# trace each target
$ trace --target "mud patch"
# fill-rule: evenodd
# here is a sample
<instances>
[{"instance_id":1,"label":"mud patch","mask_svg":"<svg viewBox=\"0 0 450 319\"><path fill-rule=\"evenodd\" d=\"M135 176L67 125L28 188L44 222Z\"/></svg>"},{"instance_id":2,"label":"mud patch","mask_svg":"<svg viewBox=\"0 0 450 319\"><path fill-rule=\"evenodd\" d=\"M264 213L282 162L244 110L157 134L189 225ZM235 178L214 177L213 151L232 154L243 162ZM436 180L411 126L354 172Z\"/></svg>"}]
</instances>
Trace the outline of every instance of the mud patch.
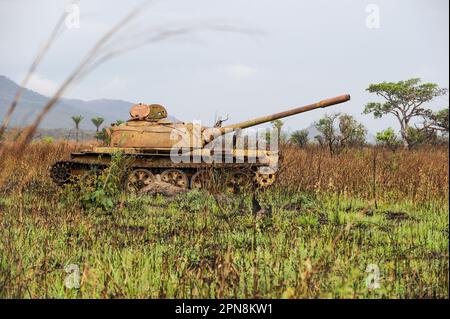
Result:
<instances>
[{"instance_id":1,"label":"mud patch","mask_svg":"<svg viewBox=\"0 0 450 319\"><path fill-rule=\"evenodd\" d=\"M370 208L362 208L358 210L358 213L363 216L372 217L374 215L374 211Z\"/></svg>"},{"instance_id":2,"label":"mud patch","mask_svg":"<svg viewBox=\"0 0 450 319\"><path fill-rule=\"evenodd\" d=\"M142 226L138 226L120 225L114 225L114 228L121 232L130 233L141 235L145 234L147 231L147 227Z\"/></svg>"},{"instance_id":3,"label":"mud patch","mask_svg":"<svg viewBox=\"0 0 450 319\"><path fill-rule=\"evenodd\" d=\"M142 189L140 193L142 194L153 195L159 194L167 197L171 197L188 192L190 190L189 189L177 187L169 183L161 182L157 181L146 187Z\"/></svg>"},{"instance_id":4,"label":"mud patch","mask_svg":"<svg viewBox=\"0 0 450 319\"><path fill-rule=\"evenodd\" d=\"M291 203L286 205L282 208L289 211L300 211L302 208L302 204L300 203Z\"/></svg>"},{"instance_id":5,"label":"mud patch","mask_svg":"<svg viewBox=\"0 0 450 319\"><path fill-rule=\"evenodd\" d=\"M396 221L398 222L410 220L416 221L417 219L409 215L408 213L399 211L386 211L385 213L384 211L385 217L385 218L392 221Z\"/></svg>"}]
</instances>

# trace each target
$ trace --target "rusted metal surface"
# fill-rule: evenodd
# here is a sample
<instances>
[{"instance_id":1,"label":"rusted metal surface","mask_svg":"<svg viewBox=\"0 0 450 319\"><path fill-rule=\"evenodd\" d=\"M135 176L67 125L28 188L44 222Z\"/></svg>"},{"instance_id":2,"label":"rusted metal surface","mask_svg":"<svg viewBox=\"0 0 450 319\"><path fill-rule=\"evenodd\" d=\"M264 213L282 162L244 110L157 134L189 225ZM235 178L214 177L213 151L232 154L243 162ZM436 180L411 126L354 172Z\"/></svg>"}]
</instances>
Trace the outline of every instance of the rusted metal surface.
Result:
<instances>
[{"instance_id":1,"label":"rusted metal surface","mask_svg":"<svg viewBox=\"0 0 450 319\"><path fill-rule=\"evenodd\" d=\"M334 105L346 102L350 100L350 95L343 95L323 100L316 103L312 104L291 109L290 110L266 116L260 117L255 119L242 122L222 127L224 131L231 129L233 130L238 129L243 129L272 121L283 118L302 113L310 111L315 109L328 107Z\"/></svg>"},{"instance_id":2,"label":"rusted metal surface","mask_svg":"<svg viewBox=\"0 0 450 319\"><path fill-rule=\"evenodd\" d=\"M141 104L132 105L130 112L129 112L132 119L143 120L149 115L150 111L149 106L144 104L139 103Z\"/></svg>"},{"instance_id":3,"label":"rusted metal surface","mask_svg":"<svg viewBox=\"0 0 450 319\"><path fill-rule=\"evenodd\" d=\"M149 105L140 103L138 104L133 105L130 111L130 115L132 120L142 120L155 121L166 118L168 114L167 115L167 110L161 105L157 104L153 104Z\"/></svg>"},{"instance_id":4,"label":"rusted metal surface","mask_svg":"<svg viewBox=\"0 0 450 319\"><path fill-rule=\"evenodd\" d=\"M244 163L228 163L224 160L226 155L224 152L217 162L205 162L197 163L192 160L193 158L188 162L175 163L170 159L170 155L166 154L129 154L132 160L131 167L172 168L184 168L188 169L195 168L218 168L229 167L233 168L240 167L258 167L270 164L270 160L272 157L267 156L266 161L262 153L256 162L248 161L249 156L255 159L255 155L251 154L244 157L243 158ZM100 153L88 152L82 153L72 153L72 162L79 164L94 165L107 165L110 163L112 154L102 153L103 156L99 156ZM234 152L231 157L236 156Z\"/></svg>"},{"instance_id":5,"label":"rusted metal surface","mask_svg":"<svg viewBox=\"0 0 450 319\"><path fill-rule=\"evenodd\" d=\"M233 173L245 169L254 173L254 179L262 187L270 186L275 180L276 174L273 168L278 164L278 153L264 150L238 149L218 151L204 147L208 143L219 136L239 129L243 129L320 108L338 104L350 100L350 95L343 95L315 103L266 116L218 128L201 127L190 123L173 123L167 119L168 114L165 108L158 104L139 104L133 105L130 111L131 120L119 125L114 125L107 129L107 133L110 138L110 145L105 147L96 147L91 150L76 153L72 153L72 161L56 162L51 169L51 175L56 183L61 184L70 179L66 176L81 176L94 167L102 169L110 164L112 153L121 152L131 158L131 168L135 170L148 170L151 174L160 175L169 180L175 180L187 187L198 182L193 181L199 170L210 169L225 169ZM170 151L175 147L181 148L185 160L180 163L175 163L171 160ZM192 159L201 158L201 163ZM207 160L212 158L216 159L212 162ZM250 162L250 158L257 160ZM173 177L176 171L177 178ZM238 158L244 162L236 160Z\"/></svg>"},{"instance_id":6,"label":"rusted metal surface","mask_svg":"<svg viewBox=\"0 0 450 319\"><path fill-rule=\"evenodd\" d=\"M191 123L179 123L175 124L169 121L165 122L161 116L168 116L163 106L154 104L149 106L140 104L133 106L131 113L136 117L140 118L145 117L144 119L132 121L116 126L111 129L111 147L130 148L137 148L162 149L169 150L174 147L193 148L202 148L208 143L219 136L233 131L239 129L243 129L279 119L310 111L315 109L322 108L346 102L350 99L350 95L344 95L320 101L316 103L291 109L286 111L218 128L200 127L196 127ZM158 118L161 121L154 121ZM171 134L175 131L176 134Z\"/></svg>"}]
</instances>

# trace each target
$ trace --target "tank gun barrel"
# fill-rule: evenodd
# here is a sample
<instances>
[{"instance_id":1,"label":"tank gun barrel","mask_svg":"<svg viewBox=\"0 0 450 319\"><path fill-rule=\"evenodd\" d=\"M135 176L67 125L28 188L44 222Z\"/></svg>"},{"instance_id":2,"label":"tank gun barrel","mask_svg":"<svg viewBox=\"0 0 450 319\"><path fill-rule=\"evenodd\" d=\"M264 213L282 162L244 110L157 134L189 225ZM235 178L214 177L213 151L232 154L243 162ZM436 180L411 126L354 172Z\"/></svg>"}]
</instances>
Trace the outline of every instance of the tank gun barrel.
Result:
<instances>
[{"instance_id":1,"label":"tank gun barrel","mask_svg":"<svg viewBox=\"0 0 450 319\"><path fill-rule=\"evenodd\" d=\"M255 119L242 122L222 127L224 133L228 132L231 130L243 129L279 119L306 112L319 108L323 108L334 105L346 102L350 100L350 95L347 94L323 100L313 104L308 105L295 108L282 112L276 113L271 115L260 117Z\"/></svg>"}]
</instances>

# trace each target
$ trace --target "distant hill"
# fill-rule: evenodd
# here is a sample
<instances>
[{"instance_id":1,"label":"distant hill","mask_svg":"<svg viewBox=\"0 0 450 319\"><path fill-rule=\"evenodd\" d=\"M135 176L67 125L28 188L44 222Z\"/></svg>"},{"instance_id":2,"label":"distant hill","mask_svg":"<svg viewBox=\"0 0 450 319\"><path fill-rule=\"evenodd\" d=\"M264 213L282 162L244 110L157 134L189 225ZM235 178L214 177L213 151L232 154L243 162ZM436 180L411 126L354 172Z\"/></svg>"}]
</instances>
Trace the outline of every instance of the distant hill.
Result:
<instances>
[{"instance_id":1,"label":"distant hill","mask_svg":"<svg viewBox=\"0 0 450 319\"><path fill-rule=\"evenodd\" d=\"M133 103L121 100L103 99L85 101L78 99L61 99L44 119L40 127L44 129L70 129L75 127L71 117L75 115L82 115L84 118L80 125L80 129L89 130L95 129L90 119L99 116L105 118L104 125L108 125L118 120L127 120L129 117L129 109ZM50 98L28 89L24 89L22 96L15 111L9 127L22 127L31 123L49 99ZM19 85L5 76L0 75L0 120L3 120L8 107L17 91L19 89ZM171 120L177 120L172 117Z\"/></svg>"},{"instance_id":2,"label":"distant hill","mask_svg":"<svg viewBox=\"0 0 450 319\"><path fill-rule=\"evenodd\" d=\"M42 133L57 137L67 136L72 137L73 133L74 124L71 117L75 115L82 115L84 118L79 127L86 132L86 136L92 136L95 128L91 122L91 118L99 116L105 118L104 126L119 120L127 120L129 117L129 109L133 103L121 100L105 99L86 101L78 99L61 99L45 118L39 128L47 131ZM25 89L14 114L9 127L23 127L31 123L49 99L50 98L28 89ZM7 109L13 98L19 88L18 84L4 76L0 75L0 123L6 114ZM311 140L319 133L312 123L307 129ZM374 143L375 137L368 132L367 139L369 143ZM175 117L169 116L169 120L178 121Z\"/></svg>"}]
</instances>

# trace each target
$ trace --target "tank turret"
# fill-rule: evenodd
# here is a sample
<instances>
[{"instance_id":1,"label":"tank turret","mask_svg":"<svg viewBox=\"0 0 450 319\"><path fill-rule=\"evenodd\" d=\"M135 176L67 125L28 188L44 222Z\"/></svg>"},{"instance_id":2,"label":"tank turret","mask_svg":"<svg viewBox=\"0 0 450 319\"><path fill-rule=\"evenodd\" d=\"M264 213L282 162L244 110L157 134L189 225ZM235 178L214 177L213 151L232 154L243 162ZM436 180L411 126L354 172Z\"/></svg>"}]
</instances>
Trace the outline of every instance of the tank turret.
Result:
<instances>
[{"instance_id":1,"label":"tank turret","mask_svg":"<svg viewBox=\"0 0 450 319\"><path fill-rule=\"evenodd\" d=\"M188 148L201 148L219 136L235 131L239 129L244 129L279 119L345 102L350 99L350 95L343 95L336 97L324 100L308 105L290 109L289 110L222 127L197 127L192 123L175 123L167 119L167 112L165 108L158 104L144 105L146 104L137 104L132 107L130 111L131 119L121 125L112 127L111 132L110 147L130 148L156 149L162 151L167 150L171 150L174 146Z\"/></svg>"}]
</instances>

